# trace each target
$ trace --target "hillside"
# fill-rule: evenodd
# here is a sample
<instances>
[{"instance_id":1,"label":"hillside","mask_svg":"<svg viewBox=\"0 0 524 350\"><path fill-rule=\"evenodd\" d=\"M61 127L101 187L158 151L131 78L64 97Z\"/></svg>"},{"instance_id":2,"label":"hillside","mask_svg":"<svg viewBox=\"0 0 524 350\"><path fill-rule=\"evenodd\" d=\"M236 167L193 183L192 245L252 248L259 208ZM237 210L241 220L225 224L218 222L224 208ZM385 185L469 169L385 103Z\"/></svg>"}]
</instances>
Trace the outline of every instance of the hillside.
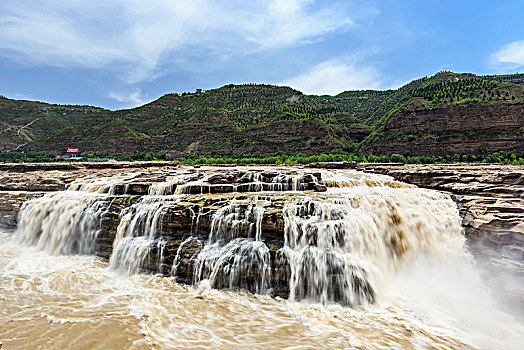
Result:
<instances>
[{"instance_id":1,"label":"hillside","mask_svg":"<svg viewBox=\"0 0 524 350\"><path fill-rule=\"evenodd\" d=\"M40 102L13 100L0 96L0 151L14 150L18 148L25 149L35 144L44 144L48 138L49 134L66 127L72 123L101 112L104 109L88 106L72 106L54 105Z\"/></svg>"},{"instance_id":2,"label":"hillside","mask_svg":"<svg viewBox=\"0 0 524 350\"><path fill-rule=\"evenodd\" d=\"M524 137L522 128L524 124L524 86L498 80L513 80L508 76L487 76L481 77L470 74L458 74L450 72L442 72L432 77L416 80L396 91L397 97L397 104L386 113L376 116L372 133L363 141L360 148L362 152L378 154L390 154L397 153L415 155L479 154L503 150L521 153L524 149ZM520 74L513 81L520 81Z\"/></svg>"},{"instance_id":3,"label":"hillside","mask_svg":"<svg viewBox=\"0 0 524 350\"><path fill-rule=\"evenodd\" d=\"M129 154L139 149L179 156L188 153L209 154L254 153L273 153L282 149L293 152L326 152L336 148L353 149L371 131L356 116L290 88L265 85L229 85L200 94L168 94L146 105L134 109L111 112L105 111L75 121L66 127L55 131L50 137L35 145L42 149L59 150L72 144L82 149L100 153L106 152L116 155Z\"/></svg>"},{"instance_id":4,"label":"hillside","mask_svg":"<svg viewBox=\"0 0 524 350\"><path fill-rule=\"evenodd\" d=\"M144 106L126 110L111 111L89 106L64 106L0 98L0 150L33 150L58 153L71 146L78 147L85 153L124 155L145 151L179 157L186 154L219 155L246 153L270 154L279 151L310 153L328 152L337 149L378 154L444 155L457 153L478 154L502 150L522 152L524 148L524 111L524 75L482 76L442 72L432 77L418 79L396 90L378 91L347 91L335 96L311 96L287 87L257 84L228 85L201 93L168 94Z\"/></svg>"}]
</instances>

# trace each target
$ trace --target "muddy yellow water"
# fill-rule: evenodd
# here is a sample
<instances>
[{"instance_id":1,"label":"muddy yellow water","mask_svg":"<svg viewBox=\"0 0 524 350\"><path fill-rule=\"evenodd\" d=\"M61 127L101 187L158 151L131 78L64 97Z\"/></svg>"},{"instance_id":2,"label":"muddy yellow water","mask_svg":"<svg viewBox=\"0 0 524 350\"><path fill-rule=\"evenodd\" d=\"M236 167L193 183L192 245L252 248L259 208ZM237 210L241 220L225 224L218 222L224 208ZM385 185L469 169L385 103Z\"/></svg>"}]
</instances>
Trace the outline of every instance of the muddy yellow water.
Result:
<instances>
[{"instance_id":1,"label":"muddy yellow water","mask_svg":"<svg viewBox=\"0 0 524 350\"><path fill-rule=\"evenodd\" d=\"M291 302L239 291L221 291L210 289L205 282L196 287L177 285L171 279L144 275L122 276L106 267L106 263L91 256L52 256L30 247L20 247L9 232L0 232L0 339L4 349L260 349L425 349L518 348L520 339L516 333L522 331L522 326L506 315L504 328L486 320L490 334L486 334L483 324L468 323L459 317L452 317L456 310L445 312L416 298L417 293L403 297L394 297L378 305L355 309L333 305Z\"/></svg>"}]
</instances>

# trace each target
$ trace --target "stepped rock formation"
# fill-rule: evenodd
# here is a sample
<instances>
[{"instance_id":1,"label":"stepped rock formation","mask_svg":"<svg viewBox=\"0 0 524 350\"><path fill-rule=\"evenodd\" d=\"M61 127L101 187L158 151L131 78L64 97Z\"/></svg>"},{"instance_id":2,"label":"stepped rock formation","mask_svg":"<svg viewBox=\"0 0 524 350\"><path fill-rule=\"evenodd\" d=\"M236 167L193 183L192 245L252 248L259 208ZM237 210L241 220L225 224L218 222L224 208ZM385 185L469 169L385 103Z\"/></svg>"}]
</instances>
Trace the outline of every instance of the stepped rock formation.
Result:
<instances>
[{"instance_id":1,"label":"stepped rock formation","mask_svg":"<svg viewBox=\"0 0 524 350\"><path fill-rule=\"evenodd\" d=\"M380 287L391 273L423 252L437 256L448 253L458 255L464 254L457 207L448 196L401 183L380 175L368 175L353 171L314 171L290 167L268 167L194 168L182 167L174 169L151 169L102 177L82 177L68 185L67 190L49 193L26 202L20 212L16 236L20 243L32 245L54 254L94 254L109 260L109 267L128 273L146 271L174 277L177 282L193 284L206 280L215 288L238 288L297 300L306 299L350 305L373 303L382 291Z\"/></svg>"},{"instance_id":2,"label":"stepped rock formation","mask_svg":"<svg viewBox=\"0 0 524 350\"><path fill-rule=\"evenodd\" d=\"M130 272L149 271L174 276L178 282L190 284L211 278L215 287L225 288L238 287L285 297L321 299L326 302L333 300L352 305L374 301L376 292L373 279L366 267L336 256L325 255L325 248L340 240L337 235L338 230L363 225L363 221L351 222L353 205L364 208L388 193L382 193L378 198L375 187L401 190L408 185L347 170L338 175L336 169L326 172L325 168L355 168L362 171L385 174L401 181L449 193L458 205L469 246L476 257L486 259L491 264L522 277L523 243L522 217L524 210L522 197L524 173L522 167L449 165L415 166L340 163L312 164L310 168L248 167L195 168L154 162L150 163L74 164L43 164L3 165L0 181L0 206L2 224L14 226L20 205L28 199L37 197L41 203L33 207L20 224L26 229L25 241L58 254L83 253L95 254L110 260L110 266ZM385 232L399 232L385 245L386 261L393 256L403 257L407 246L402 227L403 218L394 212L399 204L385 208L390 226ZM330 260L331 272L324 272L331 280L311 279L311 271L299 268L313 263L317 258L320 267ZM337 187L352 188L356 186L367 190L365 197L351 193L352 202L333 194ZM324 247L316 253L307 253L311 244ZM333 226L321 224L327 217L335 219ZM423 210L439 210L426 203ZM45 219L54 224L43 230ZM318 236L318 232L326 232L335 236ZM42 218L41 206L49 208ZM40 239L47 234L54 239ZM71 206L76 208L72 219ZM357 288L347 293L349 286ZM294 270L289 266L295 260Z\"/></svg>"},{"instance_id":3,"label":"stepped rock formation","mask_svg":"<svg viewBox=\"0 0 524 350\"><path fill-rule=\"evenodd\" d=\"M78 178L88 176L109 176L121 173L124 171L139 171L150 168L154 169L160 166L165 167L175 167L179 164L175 162L141 162L127 163L122 162L118 163L68 163L12 164L0 164L0 225L10 226L11 227L16 226L19 207L27 200L50 192L64 190L67 184Z\"/></svg>"}]
</instances>

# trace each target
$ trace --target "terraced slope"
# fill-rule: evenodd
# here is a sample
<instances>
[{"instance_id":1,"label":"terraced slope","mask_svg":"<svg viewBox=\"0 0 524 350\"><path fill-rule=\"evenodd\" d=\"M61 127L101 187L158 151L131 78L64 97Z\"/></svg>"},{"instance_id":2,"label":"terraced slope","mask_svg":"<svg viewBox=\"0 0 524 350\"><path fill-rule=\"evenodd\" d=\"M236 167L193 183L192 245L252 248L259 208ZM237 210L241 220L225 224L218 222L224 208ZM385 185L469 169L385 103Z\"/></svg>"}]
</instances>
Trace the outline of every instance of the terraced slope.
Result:
<instances>
[{"instance_id":1,"label":"terraced slope","mask_svg":"<svg viewBox=\"0 0 524 350\"><path fill-rule=\"evenodd\" d=\"M179 156L191 153L199 155L253 153L271 154L279 151L313 153L329 152L335 149L381 154L441 155L459 153L479 154L502 150L520 152L524 149L523 129L524 75L483 76L442 72L434 76L418 79L396 90L378 91L347 91L335 96L309 96L288 87L258 84L228 85L201 93L168 94L143 106L126 110L111 111L87 106L64 106L0 98L0 150L36 150L55 153L71 146L79 147L83 152L116 155L127 155L144 151Z\"/></svg>"},{"instance_id":2,"label":"terraced slope","mask_svg":"<svg viewBox=\"0 0 524 350\"><path fill-rule=\"evenodd\" d=\"M480 77L470 74L457 74L449 72L442 72L430 78L425 78L415 81L396 91L398 95L397 104L375 122L373 131L361 144L361 151L378 154L390 154L397 153L415 155L479 154L503 150L521 153L524 149L524 137L523 133L524 119L524 85L503 82L492 78Z\"/></svg>"}]
</instances>

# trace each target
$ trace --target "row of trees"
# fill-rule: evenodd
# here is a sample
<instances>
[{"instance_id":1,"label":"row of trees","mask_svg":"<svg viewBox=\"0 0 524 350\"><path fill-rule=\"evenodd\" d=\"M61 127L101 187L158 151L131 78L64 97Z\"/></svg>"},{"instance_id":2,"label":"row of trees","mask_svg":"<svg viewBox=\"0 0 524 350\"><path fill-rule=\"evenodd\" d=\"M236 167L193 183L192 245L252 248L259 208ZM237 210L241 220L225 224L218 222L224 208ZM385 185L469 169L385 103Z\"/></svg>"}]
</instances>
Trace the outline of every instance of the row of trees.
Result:
<instances>
[{"instance_id":1,"label":"row of trees","mask_svg":"<svg viewBox=\"0 0 524 350\"><path fill-rule=\"evenodd\" d=\"M186 165L240 164L286 164L290 165L320 162L358 162L381 163L426 164L453 163L496 163L501 164L524 165L524 152L518 155L512 152L500 151L483 156L477 155L464 155L428 156L409 156L397 154L389 155L375 155L371 154L365 155L342 151L312 155L308 155L301 153L292 153L280 151L272 155L250 154L239 154L227 156L208 156L188 155L180 159L170 157L163 153L155 154L151 152L138 152L128 156L114 157L120 161L129 161L176 160ZM53 155L35 152L0 152L0 162L46 162L57 161ZM107 155L87 154L83 158L114 158Z\"/></svg>"},{"instance_id":2,"label":"row of trees","mask_svg":"<svg viewBox=\"0 0 524 350\"><path fill-rule=\"evenodd\" d=\"M524 152L518 156L512 152L496 152L485 156L469 155L423 156L407 156L398 154L377 156L372 154L364 155L340 151L335 151L327 154L307 155L300 153L294 153L278 152L274 155L244 154L229 156L217 156L205 157L193 155L189 155L184 158L179 160L182 164L191 165L200 164L204 165L223 164L285 164L289 165L304 164L319 162L358 162L381 163L425 164L454 163L493 163L519 165L524 165Z\"/></svg>"},{"instance_id":3,"label":"row of trees","mask_svg":"<svg viewBox=\"0 0 524 350\"><path fill-rule=\"evenodd\" d=\"M0 152L0 162L10 163L29 162L45 162L56 161L55 156L43 153L28 151L30 152Z\"/></svg>"},{"instance_id":4,"label":"row of trees","mask_svg":"<svg viewBox=\"0 0 524 350\"><path fill-rule=\"evenodd\" d=\"M411 91L410 94L413 97L421 97L436 104L442 103L459 102L470 99L475 102L486 102L498 100L515 100L515 96L513 95L498 82L475 77L475 78L462 79L458 81L443 81L436 83L421 86Z\"/></svg>"}]
</instances>

